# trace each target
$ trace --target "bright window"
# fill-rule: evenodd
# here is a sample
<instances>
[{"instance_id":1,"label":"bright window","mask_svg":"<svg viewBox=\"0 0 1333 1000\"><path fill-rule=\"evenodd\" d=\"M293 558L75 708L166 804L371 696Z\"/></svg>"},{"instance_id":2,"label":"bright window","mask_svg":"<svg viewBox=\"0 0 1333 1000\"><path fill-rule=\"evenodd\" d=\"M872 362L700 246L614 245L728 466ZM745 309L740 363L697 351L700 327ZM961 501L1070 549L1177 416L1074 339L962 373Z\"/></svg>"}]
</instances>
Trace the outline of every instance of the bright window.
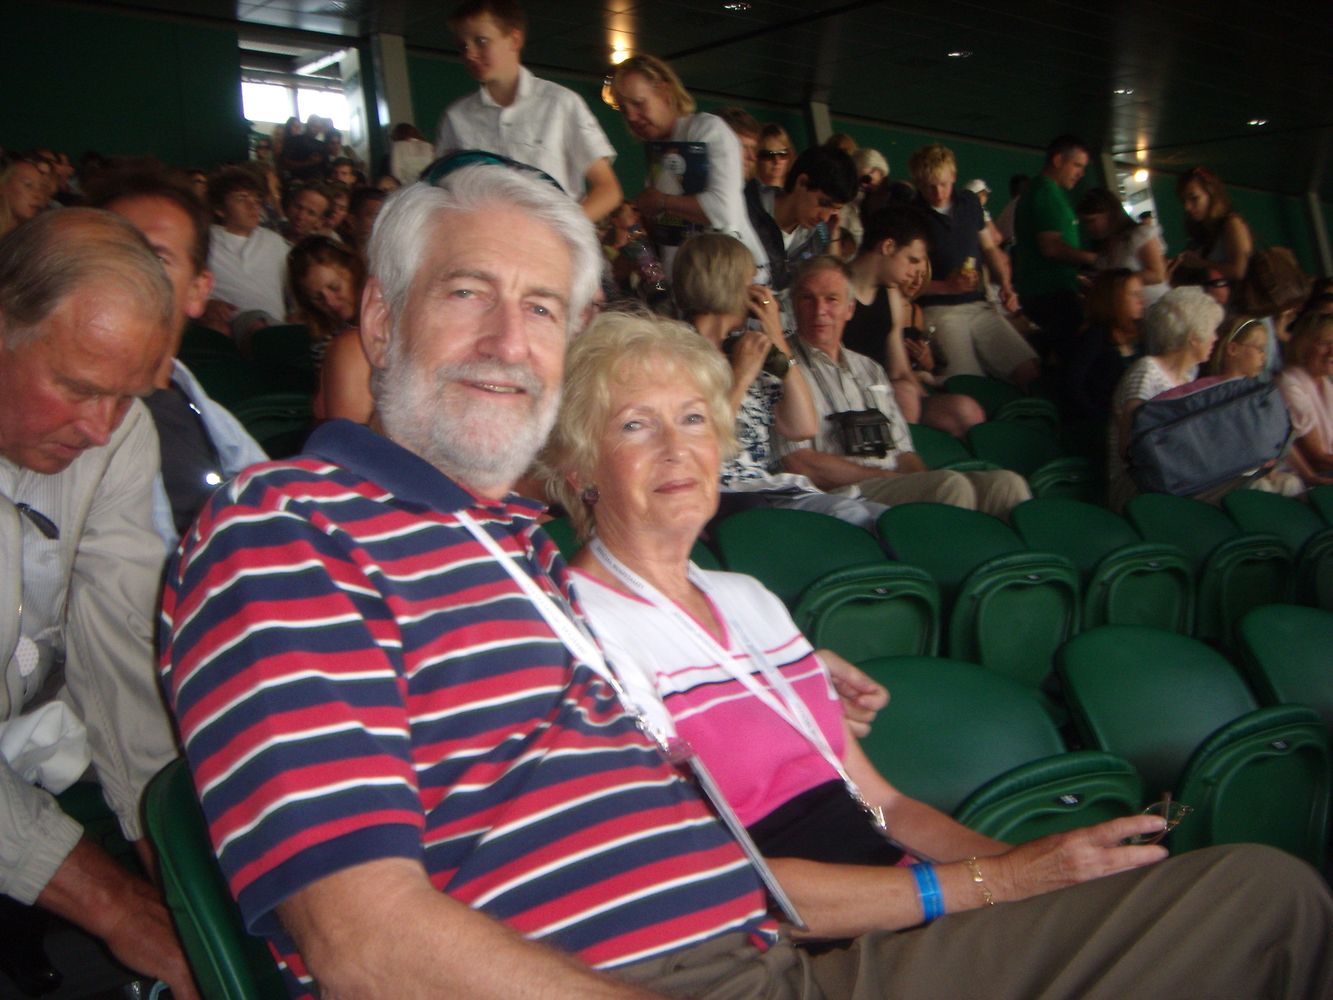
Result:
<instances>
[{"instance_id":1,"label":"bright window","mask_svg":"<svg viewBox=\"0 0 1333 1000\"><path fill-rule=\"evenodd\" d=\"M248 121L282 123L296 113L292 89L283 85L246 82L242 82L243 112Z\"/></svg>"},{"instance_id":2,"label":"bright window","mask_svg":"<svg viewBox=\"0 0 1333 1000\"><path fill-rule=\"evenodd\" d=\"M346 98L342 92L301 88L297 90L298 115L304 123L313 114L332 120L336 128L345 132L349 124L349 116Z\"/></svg>"}]
</instances>

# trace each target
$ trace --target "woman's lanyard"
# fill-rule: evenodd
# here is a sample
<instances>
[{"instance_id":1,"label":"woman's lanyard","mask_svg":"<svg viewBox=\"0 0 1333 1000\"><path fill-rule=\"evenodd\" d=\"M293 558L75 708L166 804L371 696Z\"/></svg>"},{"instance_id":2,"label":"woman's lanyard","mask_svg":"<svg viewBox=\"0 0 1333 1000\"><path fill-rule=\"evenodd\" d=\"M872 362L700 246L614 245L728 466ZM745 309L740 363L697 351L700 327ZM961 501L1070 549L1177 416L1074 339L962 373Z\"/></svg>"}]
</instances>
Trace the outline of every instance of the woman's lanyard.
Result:
<instances>
[{"instance_id":1,"label":"woman's lanyard","mask_svg":"<svg viewBox=\"0 0 1333 1000\"><path fill-rule=\"evenodd\" d=\"M614 556L600 539L594 538L588 548L617 580L670 619L731 677L808 741L839 776L850 794L869 815L882 833L886 827L882 807L871 804L862 794L831 747L808 707L782 672L772 665L761 647L751 639L743 624L729 619L718 602L712 601L714 609L729 632L737 637L753 665L767 682L767 687L756 679L753 672L738 666L733 655L690 615ZM706 576L695 565L689 564L689 581L711 599L710 586Z\"/></svg>"},{"instance_id":2,"label":"woman's lanyard","mask_svg":"<svg viewBox=\"0 0 1333 1000\"><path fill-rule=\"evenodd\" d=\"M459 510L455 516L524 592L571 655L588 666L611 686L623 706L635 719L638 726L660 749L668 761L675 766L689 768L701 789L736 840L789 921L799 929L806 929L806 925L763 857L748 832L722 794L714 779L686 741L679 738L667 715L664 724L654 725L639 705L632 700L581 621L577 621L571 609L561 608L467 512Z\"/></svg>"}]
</instances>

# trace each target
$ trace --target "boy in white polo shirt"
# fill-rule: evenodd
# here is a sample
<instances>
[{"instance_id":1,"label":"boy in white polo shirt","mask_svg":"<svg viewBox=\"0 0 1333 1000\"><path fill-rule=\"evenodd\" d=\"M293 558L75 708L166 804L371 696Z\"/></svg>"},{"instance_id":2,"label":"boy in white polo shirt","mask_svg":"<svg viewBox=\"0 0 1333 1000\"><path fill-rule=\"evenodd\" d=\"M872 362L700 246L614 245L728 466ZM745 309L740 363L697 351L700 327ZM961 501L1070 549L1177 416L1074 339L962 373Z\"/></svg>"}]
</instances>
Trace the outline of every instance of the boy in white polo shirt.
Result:
<instances>
[{"instance_id":1,"label":"boy in white polo shirt","mask_svg":"<svg viewBox=\"0 0 1333 1000\"><path fill-rule=\"evenodd\" d=\"M616 152L582 99L572 91L536 77L519 62L526 31L526 16L515 0L465 0L451 14L448 24L459 40L467 69L481 85L477 92L452 103L440 119L435 151L437 157L462 149L483 149L543 170L580 202L586 215L596 222L620 205L624 196L611 166Z\"/></svg>"}]
</instances>

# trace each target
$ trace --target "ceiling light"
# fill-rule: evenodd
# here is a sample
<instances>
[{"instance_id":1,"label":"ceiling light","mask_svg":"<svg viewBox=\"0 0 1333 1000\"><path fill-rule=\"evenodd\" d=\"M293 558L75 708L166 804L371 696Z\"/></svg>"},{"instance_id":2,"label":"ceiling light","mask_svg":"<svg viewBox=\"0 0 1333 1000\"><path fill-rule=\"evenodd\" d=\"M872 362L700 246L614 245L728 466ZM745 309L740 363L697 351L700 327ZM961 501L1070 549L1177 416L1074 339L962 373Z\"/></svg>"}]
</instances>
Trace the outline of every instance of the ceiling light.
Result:
<instances>
[{"instance_id":1,"label":"ceiling light","mask_svg":"<svg viewBox=\"0 0 1333 1000\"><path fill-rule=\"evenodd\" d=\"M947 57L955 59L965 59L971 57L972 52L967 50L954 50L947 53Z\"/></svg>"},{"instance_id":2,"label":"ceiling light","mask_svg":"<svg viewBox=\"0 0 1333 1000\"><path fill-rule=\"evenodd\" d=\"M743 0L730 0L730 2L724 2L722 5L724 10L737 13L744 13L752 10L752 4Z\"/></svg>"},{"instance_id":3,"label":"ceiling light","mask_svg":"<svg viewBox=\"0 0 1333 1000\"><path fill-rule=\"evenodd\" d=\"M1268 124L1267 119L1256 118L1248 120L1246 125L1256 127Z\"/></svg>"},{"instance_id":4,"label":"ceiling light","mask_svg":"<svg viewBox=\"0 0 1333 1000\"><path fill-rule=\"evenodd\" d=\"M1140 168L1134 172L1133 177L1134 180L1139 183L1144 183L1148 181L1149 177L1149 170Z\"/></svg>"},{"instance_id":5,"label":"ceiling light","mask_svg":"<svg viewBox=\"0 0 1333 1000\"><path fill-rule=\"evenodd\" d=\"M610 56L610 60L613 65L618 65L630 57L630 52L623 42L617 41Z\"/></svg>"},{"instance_id":6,"label":"ceiling light","mask_svg":"<svg viewBox=\"0 0 1333 1000\"><path fill-rule=\"evenodd\" d=\"M1113 90L1113 94L1121 96L1128 96L1134 93L1134 88L1117 88Z\"/></svg>"}]
</instances>

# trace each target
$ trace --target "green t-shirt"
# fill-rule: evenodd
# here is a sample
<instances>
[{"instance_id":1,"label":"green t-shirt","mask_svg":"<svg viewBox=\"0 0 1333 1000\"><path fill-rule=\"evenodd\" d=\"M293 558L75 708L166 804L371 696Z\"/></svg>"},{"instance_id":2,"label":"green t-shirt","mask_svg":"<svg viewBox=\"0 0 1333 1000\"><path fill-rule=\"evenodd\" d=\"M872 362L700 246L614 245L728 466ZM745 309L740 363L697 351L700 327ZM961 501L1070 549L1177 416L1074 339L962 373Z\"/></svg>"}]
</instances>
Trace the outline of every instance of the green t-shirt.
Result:
<instances>
[{"instance_id":1,"label":"green t-shirt","mask_svg":"<svg viewBox=\"0 0 1333 1000\"><path fill-rule=\"evenodd\" d=\"M1041 254L1037 242L1037 234L1043 232L1058 232L1064 242L1073 247L1081 245L1078 220L1065 191L1049 177L1043 174L1037 177L1019 200L1015 213L1014 284L1020 296L1039 296L1063 293L1077 293L1079 289L1077 279L1078 269L1075 265L1053 260Z\"/></svg>"}]
</instances>

